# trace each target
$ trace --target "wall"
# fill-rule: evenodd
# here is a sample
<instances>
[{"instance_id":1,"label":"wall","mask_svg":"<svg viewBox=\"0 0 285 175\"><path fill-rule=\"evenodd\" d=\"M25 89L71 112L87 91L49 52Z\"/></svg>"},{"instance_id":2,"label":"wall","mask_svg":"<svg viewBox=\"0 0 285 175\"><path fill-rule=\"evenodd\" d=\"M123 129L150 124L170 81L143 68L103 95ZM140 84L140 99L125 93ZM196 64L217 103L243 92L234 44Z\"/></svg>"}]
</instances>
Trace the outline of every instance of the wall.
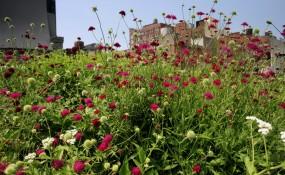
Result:
<instances>
[{"instance_id":1,"label":"wall","mask_svg":"<svg viewBox=\"0 0 285 175\"><path fill-rule=\"evenodd\" d=\"M0 9L0 48L4 48L11 47L6 41L7 38L13 38L10 36L16 37L16 46L12 47L23 48L29 47L34 48L38 43L45 44L50 44L50 33L55 33L55 26L53 26L54 30L52 29L50 30L47 11L47 0L3 0L6 2L1 2ZM31 30L30 23L35 23L35 27L33 31L34 35L37 38L31 42L28 42L23 36L27 30ZM9 30L7 24L3 20L6 16L10 17L12 20L11 24L15 25L14 34L11 34L11 30ZM41 23L45 23L46 27L43 29L40 28ZM55 17L50 19L55 21Z\"/></svg>"}]
</instances>

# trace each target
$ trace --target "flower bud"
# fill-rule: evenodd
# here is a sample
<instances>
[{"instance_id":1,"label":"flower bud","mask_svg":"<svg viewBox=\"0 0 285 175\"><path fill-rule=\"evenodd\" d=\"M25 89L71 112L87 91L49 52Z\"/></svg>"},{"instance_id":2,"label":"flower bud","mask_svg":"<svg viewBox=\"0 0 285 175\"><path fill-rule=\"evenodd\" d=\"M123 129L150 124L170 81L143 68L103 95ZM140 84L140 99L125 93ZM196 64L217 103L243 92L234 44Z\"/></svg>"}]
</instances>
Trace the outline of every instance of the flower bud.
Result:
<instances>
[{"instance_id":1,"label":"flower bud","mask_svg":"<svg viewBox=\"0 0 285 175\"><path fill-rule=\"evenodd\" d=\"M32 107L31 105L25 105L23 108L24 113L25 112L27 112L31 111Z\"/></svg>"},{"instance_id":2,"label":"flower bud","mask_svg":"<svg viewBox=\"0 0 285 175\"><path fill-rule=\"evenodd\" d=\"M134 129L136 133L139 133L140 132L140 128L136 126L135 125L135 129Z\"/></svg>"},{"instance_id":3,"label":"flower bud","mask_svg":"<svg viewBox=\"0 0 285 175\"><path fill-rule=\"evenodd\" d=\"M188 139L192 139L196 137L196 135L194 131L193 130L189 130L186 135L187 140Z\"/></svg>"},{"instance_id":4,"label":"flower bud","mask_svg":"<svg viewBox=\"0 0 285 175\"><path fill-rule=\"evenodd\" d=\"M96 143L96 140L94 139L90 139L92 140L85 140L84 144L83 145L84 148L88 150L92 148L92 145L93 147Z\"/></svg>"},{"instance_id":5,"label":"flower bud","mask_svg":"<svg viewBox=\"0 0 285 175\"><path fill-rule=\"evenodd\" d=\"M110 165L111 166L109 162L106 162L106 164L105 162L103 166L105 167L103 168L107 170L110 169Z\"/></svg>"},{"instance_id":6,"label":"flower bud","mask_svg":"<svg viewBox=\"0 0 285 175\"><path fill-rule=\"evenodd\" d=\"M35 83L36 79L35 81L35 78L31 77L32 78L28 78L26 81L28 85L30 85L34 83Z\"/></svg>"},{"instance_id":7,"label":"flower bud","mask_svg":"<svg viewBox=\"0 0 285 175\"><path fill-rule=\"evenodd\" d=\"M115 164L115 165L112 166L112 172L117 172L119 170L119 166Z\"/></svg>"},{"instance_id":8,"label":"flower bud","mask_svg":"<svg viewBox=\"0 0 285 175\"><path fill-rule=\"evenodd\" d=\"M6 175L14 175L15 174L17 169L17 165L15 164L9 164L6 168L4 172Z\"/></svg>"}]
</instances>

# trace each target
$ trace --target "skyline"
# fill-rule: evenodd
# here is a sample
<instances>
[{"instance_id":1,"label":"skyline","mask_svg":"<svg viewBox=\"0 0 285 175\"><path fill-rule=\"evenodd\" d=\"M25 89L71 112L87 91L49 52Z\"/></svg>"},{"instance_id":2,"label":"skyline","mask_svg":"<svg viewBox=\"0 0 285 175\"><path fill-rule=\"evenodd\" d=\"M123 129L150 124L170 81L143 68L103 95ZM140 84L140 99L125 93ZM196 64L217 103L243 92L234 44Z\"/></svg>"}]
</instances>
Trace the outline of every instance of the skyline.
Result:
<instances>
[{"instance_id":1,"label":"skyline","mask_svg":"<svg viewBox=\"0 0 285 175\"><path fill-rule=\"evenodd\" d=\"M152 1L150 0L144 0L144 2L137 0L113 1L115 0L102 1L86 0L84 3L80 2L71 2L66 0L56 1L57 5L57 34L64 37L64 48L72 47L77 37L81 37L85 44L95 43L96 41L92 35L88 30L89 26L93 26L96 28L95 33L98 39L102 37L96 16L91 7L97 6L103 29L106 37L106 34L111 27L115 31L121 16L119 15L119 11L124 10L127 14L125 18L129 27L135 27L135 24L129 10L133 9L135 14L138 19L142 19L142 24L144 25L152 23L153 19L157 18L159 22L163 22L162 13L177 15L177 23L182 17L182 4L184 4L184 12L185 18L187 21L188 10L192 5L196 6L196 12L201 11L206 13L210 11L212 4L212 0L203 1L195 0L189 1L183 0L168 2L161 0ZM277 0L273 3L267 0L256 0L248 1L242 0L238 1L230 0L220 0L215 7L216 13L213 17L217 17L219 12L223 12L229 16L234 10L238 14L232 19L231 32L241 31L242 29L241 23L246 22L250 24L254 29L256 28L260 29L260 33L262 36L267 29L266 21L270 20L281 30L285 22L281 21L282 6L285 6L285 1ZM125 49L127 44L121 32L125 30L128 39L129 32L125 24L122 21L118 33L117 41L121 44L123 49ZM277 38L281 38L281 36L273 27L269 28ZM144 9L148 9L147 13Z\"/></svg>"}]
</instances>

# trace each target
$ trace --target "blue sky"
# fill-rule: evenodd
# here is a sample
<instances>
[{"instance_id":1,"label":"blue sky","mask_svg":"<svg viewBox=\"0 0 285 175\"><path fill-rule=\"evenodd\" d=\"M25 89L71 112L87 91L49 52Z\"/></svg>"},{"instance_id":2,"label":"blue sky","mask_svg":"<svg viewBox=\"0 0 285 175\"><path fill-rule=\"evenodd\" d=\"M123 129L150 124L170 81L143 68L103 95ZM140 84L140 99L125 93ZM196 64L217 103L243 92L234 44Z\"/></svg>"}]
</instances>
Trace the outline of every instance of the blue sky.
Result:
<instances>
[{"instance_id":1,"label":"blue sky","mask_svg":"<svg viewBox=\"0 0 285 175\"><path fill-rule=\"evenodd\" d=\"M120 18L119 11L124 9L127 13L126 20L130 27L136 27L129 12L130 9L134 9L135 16L143 20L143 24L147 24L152 22L154 18L158 18L159 21L163 22L162 14L163 12L176 15L178 19L182 19L181 4L184 3L185 15L188 13L187 9L194 5L196 6L196 11L208 12L212 5L212 0L79 0L57 0L57 32L59 36L65 36L64 48L72 46L77 37L81 37L85 44L93 43L95 40L92 35L88 30L89 26L94 26L96 29L96 35L99 39L101 37L99 29L99 25L95 15L91 8L96 5L100 17L102 21L103 28L106 34L110 28L116 29ZM240 24L243 22L247 22L255 28L259 28L262 34L266 29L266 21L269 20L273 22L280 30L285 23L284 12L285 0L219 0L219 3L216 5L215 9L217 13L222 12L229 15L232 11L236 11L238 15L232 19L233 23L232 27L233 31L238 31L242 29ZM124 47L127 45L122 34L122 31L126 31L128 36L128 30L122 22L119 31L120 35L117 40ZM270 28L276 35L277 33L274 28Z\"/></svg>"}]
</instances>

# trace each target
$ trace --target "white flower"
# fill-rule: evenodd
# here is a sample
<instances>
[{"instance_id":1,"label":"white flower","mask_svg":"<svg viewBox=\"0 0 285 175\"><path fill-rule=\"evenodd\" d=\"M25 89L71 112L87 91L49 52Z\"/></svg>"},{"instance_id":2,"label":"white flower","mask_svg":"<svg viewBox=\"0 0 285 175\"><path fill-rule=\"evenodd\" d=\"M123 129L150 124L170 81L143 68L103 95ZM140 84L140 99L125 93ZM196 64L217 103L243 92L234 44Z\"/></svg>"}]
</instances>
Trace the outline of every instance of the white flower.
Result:
<instances>
[{"instance_id":1,"label":"white flower","mask_svg":"<svg viewBox=\"0 0 285 175\"><path fill-rule=\"evenodd\" d=\"M269 129L267 128L261 128L257 131L263 135L267 135L269 133Z\"/></svg>"},{"instance_id":2,"label":"white flower","mask_svg":"<svg viewBox=\"0 0 285 175\"><path fill-rule=\"evenodd\" d=\"M73 145L76 141L74 138L72 139L70 139L66 140L66 142Z\"/></svg>"},{"instance_id":3,"label":"white flower","mask_svg":"<svg viewBox=\"0 0 285 175\"><path fill-rule=\"evenodd\" d=\"M54 138L50 137L48 138L47 138L43 140L42 141L43 147L44 149L48 149L52 144L54 142Z\"/></svg>"},{"instance_id":4,"label":"white flower","mask_svg":"<svg viewBox=\"0 0 285 175\"><path fill-rule=\"evenodd\" d=\"M256 121L258 118L255 116L247 116L246 119L249 120Z\"/></svg>"},{"instance_id":5,"label":"white flower","mask_svg":"<svg viewBox=\"0 0 285 175\"><path fill-rule=\"evenodd\" d=\"M29 153L28 155L24 157L24 160L26 160L30 163L32 163L36 156L36 153Z\"/></svg>"}]
</instances>

